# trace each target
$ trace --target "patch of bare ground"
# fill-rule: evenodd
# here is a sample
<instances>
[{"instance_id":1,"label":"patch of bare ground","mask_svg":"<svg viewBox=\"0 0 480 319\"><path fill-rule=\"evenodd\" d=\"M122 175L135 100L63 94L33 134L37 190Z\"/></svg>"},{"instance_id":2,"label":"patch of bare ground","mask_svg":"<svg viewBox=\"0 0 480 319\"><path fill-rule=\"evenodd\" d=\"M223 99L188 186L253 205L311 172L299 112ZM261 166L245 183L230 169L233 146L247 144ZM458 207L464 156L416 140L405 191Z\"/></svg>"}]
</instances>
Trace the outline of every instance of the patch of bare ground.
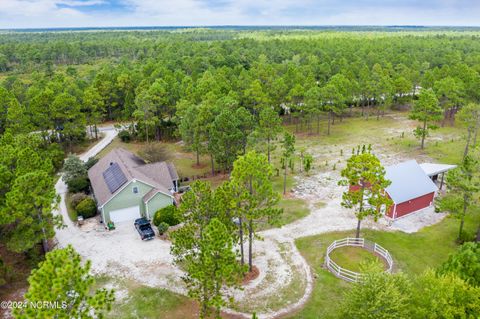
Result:
<instances>
[{"instance_id":1,"label":"patch of bare ground","mask_svg":"<svg viewBox=\"0 0 480 319\"><path fill-rule=\"evenodd\" d=\"M253 265L252 269L253 270L246 273L242 281L242 285L246 285L257 278L259 277L260 272L257 266Z\"/></svg>"}]
</instances>

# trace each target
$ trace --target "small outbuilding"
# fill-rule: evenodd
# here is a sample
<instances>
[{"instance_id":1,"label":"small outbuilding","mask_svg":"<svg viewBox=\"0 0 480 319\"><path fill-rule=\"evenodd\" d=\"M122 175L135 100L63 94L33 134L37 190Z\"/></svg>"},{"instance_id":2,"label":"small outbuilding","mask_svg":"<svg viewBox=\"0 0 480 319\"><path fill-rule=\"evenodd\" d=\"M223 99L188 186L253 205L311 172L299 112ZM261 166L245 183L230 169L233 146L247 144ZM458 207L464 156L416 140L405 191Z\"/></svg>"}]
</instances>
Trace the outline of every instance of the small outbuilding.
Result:
<instances>
[{"instance_id":1,"label":"small outbuilding","mask_svg":"<svg viewBox=\"0 0 480 319\"><path fill-rule=\"evenodd\" d=\"M385 189L388 195L393 201L393 204L386 213L387 216L393 219L399 218L432 205L438 188L432 180L415 160L411 160L394 165L386 167L386 178L391 181L391 185Z\"/></svg>"}]
</instances>

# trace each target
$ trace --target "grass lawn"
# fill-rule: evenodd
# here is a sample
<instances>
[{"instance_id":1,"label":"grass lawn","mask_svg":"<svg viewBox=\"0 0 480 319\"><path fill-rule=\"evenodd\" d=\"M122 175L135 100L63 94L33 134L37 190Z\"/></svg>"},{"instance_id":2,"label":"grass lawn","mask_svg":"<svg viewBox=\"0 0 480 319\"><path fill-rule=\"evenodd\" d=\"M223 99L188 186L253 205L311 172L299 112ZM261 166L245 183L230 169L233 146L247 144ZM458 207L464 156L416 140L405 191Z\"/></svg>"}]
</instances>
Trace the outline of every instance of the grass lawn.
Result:
<instances>
[{"instance_id":1,"label":"grass lawn","mask_svg":"<svg viewBox=\"0 0 480 319\"><path fill-rule=\"evenodd\" d=\"M310 211L307 206L305 201L301 199L294 199L284 198L279 201L278 207L283 209L283 214L279 218L278 223L274 226L278 227L289 224L296 220L304 217L308 215Z\"/></svg>"},{"instance_id":2,"label":"grass lawn","mask_svg":"<svg viewBox=\"0 0 480 319\"><path fill-rule=\"evenodd\" d=\"M356 272L362 272L362 266L366 265L373 262L377 264L382 265L385 269L385 263L382 258L367 250L360 247L345 246L345 247L336 248L330 255L331 260L341 267L348 270Z\"/></svg>"},{"instance_id":3,"label":"grass lawn","mask_svg":"<svg viewBox=\"0 0 480 319\"><path fill-rule=\"evenodd\" d=\"M131 286L129 289L129 295L126 300L118 301L106 318L117 318L121 319L134 318L197 318L198 308L194 302L183 296L178 295L165 289L142 286Z\"/></svg>"},{"instance_id":4,"label":"grass lawn","mask_svg":"<svg viewBox=\"0 0 480 319\"><path fill-rule=\"evenodd\" d=\"M73 194L69 192L67 192L65 196L65 200L67 209L68 215L71 221L76 222L78 217L78 216L75 210L72 206L72 196Z\"/></svg>"},{"instance_id":5,"label":"grass lawn","mask_svg":"<svg viewBox=\"0 0 480 319\"><path fill-rule=\"evenodd\" d=\"M177 294L166 289L143 286L132 281L122 281L115 281L114 289L118 291L121 299L115 301L111 311L106 316L107 319L132 319L136 318L163 319L175 319L179 318L186 319L194 319L198 318L199 308L197 303L185 296ZM104 287L111 283L113 279L101 276L97 278L97 287ZM236 318L226 314L222 314L222 318L231 319Z\"/></svg>"},{"instance_id":6,"label":"grass lawn","mask_svg":"<svg viewBox=\"0 0 480 319\"><path fill-rule=\"evenodd\" d=\"M400 150L407 152L413 155L420 155L425 154L441 163L456 164L460 163L464 152L465 142L463 128L453 126L455 127L441 127L437 130L431 132L431 137L427 137L425 141L425 150L420 150L420 140L414 138L414 136L410 133L405 135L405 137L392 140L394 146Z\"/></svg>"},{"instance_id":7,"label":"grass lawn","mask_svg":"<svg viewBox=\"0 0 480 319\"><path fill-rule=\"evenodd\" d=\"M446 217L441 223L423 229L417 233L409 234L401 232L391 232L368 230L363 230L360 235L381 245L390 252L394 260L394 271L402 271L407 274L414 275L420 274L428 268L434 268L442 264L457 247L455 240L458 234L459 221L455 219ZM353 230L345 232L334 232L300 239L296 241L297 246L310 265L316 278L312 296L303 309L288 318L338 318L338 313L343 294L352 285L336 277L323 268L324 256L327 247L333 240L355 235ZM478 224L480 212L475 215L467 217L465 226L467 231L473 234Z\"/></svg>"}]
</instances>

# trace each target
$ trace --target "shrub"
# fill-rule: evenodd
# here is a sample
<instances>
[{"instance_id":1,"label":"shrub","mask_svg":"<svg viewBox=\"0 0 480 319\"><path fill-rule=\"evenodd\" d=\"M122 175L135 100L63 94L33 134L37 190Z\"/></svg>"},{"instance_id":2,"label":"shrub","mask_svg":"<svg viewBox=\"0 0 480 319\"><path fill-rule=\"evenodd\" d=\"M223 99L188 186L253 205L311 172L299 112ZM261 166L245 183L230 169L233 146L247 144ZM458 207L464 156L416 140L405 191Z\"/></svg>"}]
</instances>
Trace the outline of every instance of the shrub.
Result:
<instances>
[{"instance_id":1,"label":"shrub","mask_svg":"<svg viewBox=\"0 0 480 319\"><path fill-rule=\"evenodd\" d=\"M92 167L97 163L99 159L98 159L94 157L90 157L84 165L88 171L91 167Z\"/></svg>"},{"instance_id":2,"label":"shrub","mask_svg":"<svg viewBox=\"0 0 480 319\"><path fill-rule=\"evenodd\" d=\"M166 223L170 226L174 226L179 224L180 223L176 206L172 205L165 207L158 210L155 214L153 220L154 225L158 226L162 223Z\"/></svg>"},{"instance_id":3,"label":"shrub","mask_svg":"<svg viewBox=\"0 0 480 319\"><path fill-rule=\"evenodd\" d=\"M170 152L169 151L166 146L162 143L150 143L146 145L145 145L139 153L140 156L146 161L152 163L156 162L165 161L169 159Z\"/></svg>"},{"instance_id":4,"label":"shrub","mask_svg":"<svg viewBox=\"0 0 480 319\"><path fill-rule=\"evenodd\" d=\"M157 227L160 235L162 235L168 230L169 226L167 223L163 222L161 222Z\"/></svg>"},{"instance_id":5,"label":"shrub","mask_svg":"<svg viewBox=\"0 0 480 319\"><path fill-rule=\"evenodd\" d=\"M447 261L438 269L438 273L443 274L453 273L457 275L464 280L470 284L475 286L480 287L480 243L468 242L462 245L455 253L450 255Z\"/></svg>"},{"instance_id":6,"label":"shrub","mask_svg":"<svg viewBox=\"0 0 480 319\"><path fill-rule=\"evenodd\" d=\"M87 169L84 162L78 157L76 155L70 154L67 158L64 163L63 170L64 173L62 179L68 184L71 180L79 178L87 178Z\"/></svg>"},{"instance_id":7,"label":"shrub","mask_svg":"<svg viewBox=\"0 0 480 319\"><path fill-rule=\"evenodd\" d=\"M132 137L129 131L127 130L121 130L118 134L118 136L122 142L127 143L131 141Z\"/></svg>"},{"instance_id":8,"label":"shrub","mask_svg":"<svg viewBox=\"0 0 480 319\"><path fill-rule=\"evenodd\" d=\"M0 257L0 286L5 285L9 280L12 274L12 270L11 267L10 267L4 263L2 259Z\"/></svg>"},{"instance_id":9,"label":"shrub","mask_svg":"<svg viewBox=\"0 0 480 319\"><path fill-rule=\"evenodd\" d=\"M84 193L76 193L72 195L71 200L71 207L75 208L79 203L89 197Z\"/></svg>"},{"instance_id":10,"label":"shrub","mask_svg":"<svg viewBox=\"0 0 480 319\"><path fill-rule=\"evenodd\" d=\"M75 207L77 214L83 216L83 218L89 218L95 216L97 212L97 207L95 202L92 198L88 197L83 200Z\"/></svg>"},{"instance_id":11,"label":"shrub","mask_svg":"<svg viewBox=\"0 0 480 319\"><path fill-rule=\"evenodd\" d=\"M69 180L67 183L68 188L69 192L74 193L87 192L89 188L89 182L87 178L83 177L77 177L79 178L74 178Z\"/></svg>"}]
</instances>

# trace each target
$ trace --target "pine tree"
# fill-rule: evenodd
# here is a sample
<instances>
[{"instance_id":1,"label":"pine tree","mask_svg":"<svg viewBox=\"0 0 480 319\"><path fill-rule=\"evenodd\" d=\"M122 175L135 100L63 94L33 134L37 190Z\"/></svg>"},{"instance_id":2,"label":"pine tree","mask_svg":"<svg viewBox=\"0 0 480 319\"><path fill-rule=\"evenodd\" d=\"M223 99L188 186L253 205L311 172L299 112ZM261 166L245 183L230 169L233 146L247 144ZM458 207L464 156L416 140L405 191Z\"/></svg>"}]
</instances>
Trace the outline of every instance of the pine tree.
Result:
<instances>
[{"instance_id":1,"label":"pine tree","mask_svg":"<svg viewBox=\"0 0 480 319\"><path fill-rule=\"evenodd\" d=\"M347 160L347 165L341 172L342 179L338 184L342 186L347 186L350 188L344 192L342 196L342 207L355 209L355 215L357 219L356 237L359 238L361 221L368 216L372 216L376 222L382 214L382 210L387 212L392 204L392 201L385 192L385 188L389 186L391 182L385 178L385 170L376 156L364 150L352 156Z\"/></svg>"},{"instance_id":2,"label":"pine tree","mask_svg":"<svg viewBox=\"0 0 480 319\"><path fill-rule=\"evenodd\" d=\"M28 307L15 309L14 314L17 319L70 318L81 318L88 319L103 318L105 314L109 311L114 300L114 293L112 290L100 289L94 290L95 284L95 279L90 273L91 264L90 261L82 262L79 254L70 246L63 249L57 249L47 254L45 261L41 262L38 268L33 270L32 273L28 279L29 287L25 295L26 303L42 303L45 301L56 304L50 307L40 307L36 309L29 305Z\"/></svg>"}]
</instances>

